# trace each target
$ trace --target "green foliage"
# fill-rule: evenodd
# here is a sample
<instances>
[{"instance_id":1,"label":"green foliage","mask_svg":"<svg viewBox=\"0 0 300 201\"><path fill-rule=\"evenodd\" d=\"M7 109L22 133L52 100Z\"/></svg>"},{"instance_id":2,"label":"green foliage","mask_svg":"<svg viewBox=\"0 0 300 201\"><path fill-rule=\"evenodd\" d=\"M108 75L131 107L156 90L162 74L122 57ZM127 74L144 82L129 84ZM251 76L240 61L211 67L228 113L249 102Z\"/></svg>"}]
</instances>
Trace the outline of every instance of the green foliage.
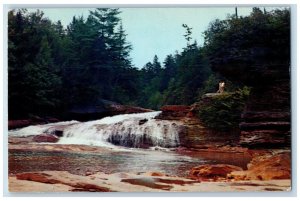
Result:
<instances>
[{"instance_id":1,"label":"green foliage","mask_svg":"<svg viewBox=\"0 0 300 201\"><path fill-rule=\"evenodd\" d=\"M198 101L203 94L217 91L219 80L225 80L226 86L225 91L236 91L236 88L245 85L255 87L269 83L275 82L283 77L289 77L290 51L290 11L286 9L267 12L262 12L258 8L254 8L250 16L240 17L232 16L225 20L217 20L211 23L208 30L204 32L205 42L202 48L196 42L192 43L192 28L183 23L186 32L184 36L188 44L182 50L168 56L160 63L157 55L141 69L133 68L129 54L132 48L127 41L126 34L119 16L119 9L109 8L99 8L91 11L86 20L82 17L73 17L72 21L65 30L60 21L52 22L39 11L29 13L26 9L13 10L8 13L8 88L9 118L22 118L31 114L44 115L58 114L75 106L97 103L98 99L105 99L122 103L142 106L148 108L157 109L166 104L184 104L188 105ZM225 129L236 125L239 117L239 113L247 96L247 89L214 97L210 106L206 106L200 113L205 116L204 120L211 127L218 129Z\"/></svg>"},{"instance_id":2,"label":"green foliage","mask_svg":"<svg viewBox=\"0 0 300 201\"><path fill-rule=\"evenodd\" d=\"M191 104L197 101L198 95L201 92L204 82L211 73L207 60L203 54L202 48L198 47L196 43L195 43L184 48L183 52L175 55L168 55L164 61L164 65L162 68L158 60L157 56L155 56L152 63L148 62L142 70L142 75L141 79L142 87L142 94L139 102L141 106L155 109L159 109L162 105L169 104Z\"/></svg>"},{"instance_id":3,"label":"green foliage","mask_svg":"<svg viewBox=\"0 0 300 201\"><path fill-rule=\"evenodd\" d=\"M87 20L82 17L73 17L72 21L65 30L60 21L53 23L48 19L43 17L43 13L39 11L29 13L26 9L10 11L8 15L8 50L9 114L9 118L24 118L30 113L44 116L53 113L60 113L77 105L92 104L100 99L105 99L117 101L123 103L133 102L138 92L139 82L137 69L133 68L129 56L131 46L126 40L126 35L118 15L121 12L117 9L107 8L100 8L90 12Z\"/></svg>"},{"instance_id":4,"label":"green foliage","mask_svg":"<svg viewBox=\"0 0 300 201\"><path fill-rule=\"evenodd\" d=\"M135 94L136 88L134 81L135 70L132 68L129 53L131 47L126 40L126 35L118 15L121 12L117 9L107 8L99 8L94 11L90 11L90 15L86 20L81 17L78 18L74 17L72 23L68 26L67 35L70 39L68 61L65 65L66 67L64 73L65 94L68 94L66 101L69 105L77 105L92 104L101 98L111 100L119 101L126 104Z\"/></svg>"},{"instance_id":5,"label":"green foliage","mask_svg":"<svg viewBox=\"0 0 300 201\"><path fill-rule=\"evenodd\" d=\"M290 55L290 12L288 9L280 10L276 10L269 12L263 12L258 8L253 8L252 12L249 16L241 17L232 16L225 20L217 20L211 23L207 31L204 32L205 40L205 51L209 59L212 69L229 79L235 81L251 86L272 82L278 77L289 77Z\"/></svg>"},{"instance_id":6,"label":"green foliage","mask_svg":"<svg viewBox=\"0 0 300 201\"><path fill-rule=\"evenodd\" d=\"M203 54L202 48L198 47L196 43L193 44L184 49L184 51L176 56L176 73L174 77L170 81L168 87L164 92L165 96L164 97L164 104L191 104L197 101L198 95L201 91L204 85L204 83L207 78L211 73L208 62L206 58Z\"/></svg>"},{"instance_id":7,"label":"green foliage","mask_svg":"<svg viewBox=\"0 0 300 201\"><path fill-rule=\"evenodd\" d=\"M10 11L8 15L8 56L8 82L9 115L13 118L18 118L29 113L44 114L50 114L56 110L60 104L60 96L61 85L60 68L56 66L54 56L55 54L59 55L61 51L54 52L53 50L59 46L57 39L59 38L59 34L52 23L47 19L43 18L43 13L38 11L34 13L29 13L25 10L19 10L18 12Z\"/></svg>"},{"instance_id":8,"label":"green foliage","mask_svg":"<svg viewBox=\"0 0 300 201\"><path fill-rule=\"evenodd\" d=\"M227 131L231 129L238 128L238 124L240 123L241 113L243 110L247 100L250 94L250 88L246 87L238 90L232 93L226 93L217 95L211 98L207 98L201 101L200 104L199 117L207 127L217 130L222 131Z\"/></svg>"}]
</instances>

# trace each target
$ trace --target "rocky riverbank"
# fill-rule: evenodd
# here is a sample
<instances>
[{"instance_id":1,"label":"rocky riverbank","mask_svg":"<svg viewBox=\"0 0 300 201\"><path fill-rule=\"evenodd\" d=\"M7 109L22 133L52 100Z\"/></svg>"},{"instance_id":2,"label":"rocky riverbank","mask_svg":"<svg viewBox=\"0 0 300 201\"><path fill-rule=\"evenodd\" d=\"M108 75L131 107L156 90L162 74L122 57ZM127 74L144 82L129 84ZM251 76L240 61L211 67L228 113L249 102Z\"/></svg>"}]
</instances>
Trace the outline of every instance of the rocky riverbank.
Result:
<instances>
[{"instance_id":1,"label":"rocky riverbank","mask_svg":"<svg viewBox=\"0 0 300 201\"><path fill-rule=\"evenodd\" d=\"M40 172L34 172L17 174L16 176L9 176L9 188L10 192L76 192L80 191L91 192L227 192L250 191L286 191L290 190L291 184L291 180L273 180L263 181L255 180L247 181L201 182L194 180L184 178L168 176L161 173L153 172L149 172L141 174L129 173L120 173L110 174L98 173L86 176L75 175L65 171L44 171Z\"/></svg>"},{"instance_id":2,"label":"rocky riverbank","mask_svg":"<svg viewBox=\"0 0 300 201\"><path fill-rule=\"evenodd\" d=\"M72 192L76 191L99 192L205 192L228 191L287 191L291 189L291 153L287 147L267 149L254 149L250 147L242 147L239 143L239 135L212 131L204 127L200 119L195 116L195 106L164 106L160 114L153 119L153 125L148 125L150 118L146 119L134 116L134 126L143 127L150 137L149 129L164 127L159 132L164 140L169 139L167 128L163 122L177 125L178 137L176 146L165 148L148 146L147 149L128 148L111 144L105 147L76 144L60 144L60 138L66 137L71 134L65 130L70 125L82 125L78 122L71 122L47 125L44 129L40 127L30 128L37 132L33 135L17 135L22 133L15 133L9 137L9 191L14 192ZM101 140L98 133L93 130L105 128L93 123L85 127L89 129L80 132L74 140L81 139L81 133L86 134L92 131L89 135L93 141ZM133 141L138 133L122 133L118 135L121 141L125 135ZM113 134L120 131L119 125L131 127L132 121L130 125L117 123Z\"/></svg>"},{"instance_id":3,"label":"rocky riverbank","mask_svg":"<svg viewBox=\"0 0 300 201\"><path fill-rule=\"evenodd\" d=\"M193 192L260 191L289 191L291 186L290 152L286 150L251 150L246 148L232 147L212 147L205 149L196 149L180 148L172 149L171 154L176 154L175 162L182 159L178 156L191 157L194 162L188 165L189 162L183 159L182 164L178 166L178 172L182 173L187 171L187 174L178 174L174 170L174 161L167 162L163 168L165 172L157 171L157 167L148 164L149 168L146 170L137 171L130 167L124 168L131 163L130 158L135 156L134 162L146 158L151 162L151 154L159 154L152 157L156 158L163 157L155 165L162 166L166 159L173 156L168 153L153 151L148 155L144 155L147 151L140 152L123 151L94 146L79 145L48 144L21 142L19 138L19 143L9 144L10 161L9 188L10 192L72 192L76 191L97 192ZM234 160L238 160L246 157L250 157L245 168L241 164L229 163ZM196 160L200 158L210 161L204 164ZM108 162L115 157L114 163ZM211 163L217 159L219 163ZM123 166L118 169L117 164ZM162 154L167 154L165 159ZM11 142L15 140L10 139Z\"/></svg>"}]
</instances>

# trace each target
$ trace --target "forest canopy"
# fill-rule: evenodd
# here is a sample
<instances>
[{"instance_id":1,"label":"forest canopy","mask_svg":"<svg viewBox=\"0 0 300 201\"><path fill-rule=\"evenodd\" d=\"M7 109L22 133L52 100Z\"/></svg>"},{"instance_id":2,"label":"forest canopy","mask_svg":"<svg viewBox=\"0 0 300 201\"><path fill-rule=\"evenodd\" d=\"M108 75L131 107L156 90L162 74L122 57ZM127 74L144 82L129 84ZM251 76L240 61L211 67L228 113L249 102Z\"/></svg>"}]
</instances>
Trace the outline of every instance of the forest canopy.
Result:
<instances>
[{"instance_id":1,"label":"forest canopy","mask_svg":"<svg viewBox=\"0 0 300 201\"><path fill-rule=\"evenodd\" d=\"M188 21L183 26L183 31L187 44L182 50L177 50L175 54L170 54L161 62L155 54L152 61L145 61L144 68L138 69L132 65L130 54L132 47L126 37L127 35L123 27L119 8L98 8L90 12L87 18L74 16L70 24L65 29L60 21L54 22L45 17L42 11L29 12L25 9L11 10L8 14L8 87L9 119L25 118L31 115L58 115L76 106L95 103L101 99L109 100L125 104L157 109L166 104L192 104L198 101L201 96L208 92L217 92L218 80L226 80L228 90L235 90L247 86L255 87L259 84L277 79L279 77L288 77L290 65L290 9L276 10L267 12L255 7L249 16L230 16L224 20L216 20L212 22L204 33L205 43L201 46L191 40L192 27L188 27Z\"/></svg>"}]
</instances>

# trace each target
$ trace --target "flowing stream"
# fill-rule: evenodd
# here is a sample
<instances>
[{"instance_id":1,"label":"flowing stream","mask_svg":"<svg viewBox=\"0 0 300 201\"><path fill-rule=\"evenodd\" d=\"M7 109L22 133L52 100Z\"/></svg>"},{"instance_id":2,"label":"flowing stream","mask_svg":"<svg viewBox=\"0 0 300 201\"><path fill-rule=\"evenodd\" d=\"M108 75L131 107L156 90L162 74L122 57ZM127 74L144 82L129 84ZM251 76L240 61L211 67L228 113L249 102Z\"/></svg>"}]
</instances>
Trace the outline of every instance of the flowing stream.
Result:
<instances>
[{"instance_id":1,"label":"flowing stream","mask_svg":"<svg viewBox=\"0 0 300 201\"><path fill-rule=\"evenodd\" d=\"M102 171L107 173L122 172L157 171L164 172L173 175L178 175L185 176L192 167L202 164L209 163L225 163L237 165L244 167L250 158L241 154L203 153L189 151L185 153L177 153L169 149L180 146L179 134L184 130L184 125L179 121L160 120L154 118L161 113L159 111L146 113L118 115L104 118L99 120L84 122L70 121L39 125L30 126L20 129L9 131L9 137L28 137L43 134L54 134L59 130L62 134L57 143L51 143L51 146L58 146L62 145L75 146L92 146L100 147L108 151L94 153L76 152L56 151L46 150L42 151L32 150L9 150L9 172L13 174L20 172L47 170L66 170L78 174L85 174L86 171ZM45 144L41 143L38 145L42 146Z\"/></svg>"},{"instance_id":2,"label":"flowing stream","mask_svg":"<svg viewBox=\"0 0 300 201\"><path fill-rule=\"evenodd\" d=\"M160 120L154 119L161 112L150 112L146 113L118 115L94 121L84 122L73 121L31 126L18 130L10 131L10 136L25 136L38 135L44 133L52 134L58 130L62 130L63 134L58 143L61 144L80 144L102 146L113 147L113 145L117 145L127 147L142 148L157 147L155 146L164 147L177 147L179 144L179 133L183 128L182 124L178 122L165 120Z\"/></svg>"}]
</instances>

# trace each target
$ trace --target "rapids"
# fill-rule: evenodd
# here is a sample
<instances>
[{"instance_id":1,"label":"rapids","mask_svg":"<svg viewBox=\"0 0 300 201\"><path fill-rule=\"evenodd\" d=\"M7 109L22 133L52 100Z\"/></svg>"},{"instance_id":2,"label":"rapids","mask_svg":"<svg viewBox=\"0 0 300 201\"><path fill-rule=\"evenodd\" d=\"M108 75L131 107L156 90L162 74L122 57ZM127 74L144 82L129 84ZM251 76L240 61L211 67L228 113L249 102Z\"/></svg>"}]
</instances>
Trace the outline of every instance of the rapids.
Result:
<instances>
[{"instance_id":1,"label":"rapids","mask_svg":"<svg viewBox=\"0 0 300 201\"><path fill-rule=\"evenodd\" d=\"M57 143L60 144L81 144L98 146L113 147L115 145L138 148L161 147L174 147L179 146L179 133L185 128L180 122L176 121L160 120L154 118L162 112L157 112L152 112L133 114L116 115L111 117L106 117L99 120L84 122L73 121L53 123L49 124L31 126L16 130L9 131L10 136L26 137L27 136L38 135L44 133L53 134L55 130L63 130L63 135Z\"/></svg>"}]
</instances>

